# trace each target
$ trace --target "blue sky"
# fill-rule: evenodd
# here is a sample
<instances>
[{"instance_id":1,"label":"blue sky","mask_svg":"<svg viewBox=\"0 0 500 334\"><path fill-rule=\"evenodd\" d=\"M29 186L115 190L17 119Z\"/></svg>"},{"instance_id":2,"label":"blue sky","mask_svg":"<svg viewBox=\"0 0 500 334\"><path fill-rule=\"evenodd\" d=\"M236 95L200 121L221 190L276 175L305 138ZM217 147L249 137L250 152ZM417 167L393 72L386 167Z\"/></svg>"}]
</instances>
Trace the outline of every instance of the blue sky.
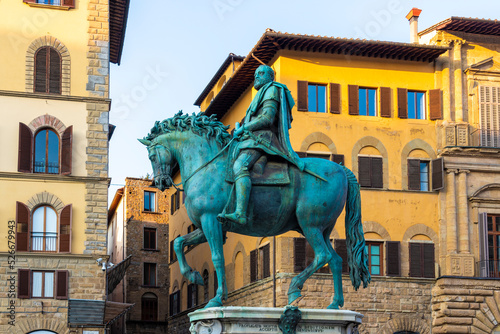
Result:
<instances>
[{"instance_id":1,"label":"blue sky","mask_svg":"<svg viewBox=\"0 0 500 334\"><path fill-rule=\"evenodd\" d=\"M500 19L500 2L491 0L459 1L428 0L414 1L393 0L361 1L315 0L306 1L258 0L202 0L183 1L161 0L131 0L121 65L112 65L111 72L110 96L113 100L109 121L117 127L110 144L110 175L112 179L110 190L111 198L127 176L140 177L152 172L145 147L136 140L146 135L156 121L170 117L180 110L191 113L200 111L193 103L208 83L229 53L246 56L267 28L283 32L349 38L362 38L387 41L409 42L409 25L405 16L413 6L422 9L419 21L419 31L452 16L494 19Z\"/></svg>"}]
</instances>

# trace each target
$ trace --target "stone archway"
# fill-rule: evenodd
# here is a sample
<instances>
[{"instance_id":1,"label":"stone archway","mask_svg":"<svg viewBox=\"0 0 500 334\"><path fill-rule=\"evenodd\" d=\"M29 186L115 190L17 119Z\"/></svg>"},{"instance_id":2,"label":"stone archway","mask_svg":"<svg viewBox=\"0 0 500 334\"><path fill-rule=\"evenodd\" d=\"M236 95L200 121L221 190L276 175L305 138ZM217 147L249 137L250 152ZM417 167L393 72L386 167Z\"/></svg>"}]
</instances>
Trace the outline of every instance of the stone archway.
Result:
<instances>
[{"instance_id":1,"label":"stone archway","mask_svg":"<svg viewBox=\"0 0 500 334\"><path fill-rule=\"evenodd\" d=\"M357 141L354 145L352 151L351 157L352 161L352 166L351 171L357 176L359 175L358 164L358 156L361 151L364 147L373 147L378 150L382 158L383 182L383 188L387 189L389 185L389 181L388 154L387 150L383 144L380 140L372 136L365 136Z\"/></svg>"},{"instance_id":2,"label":"stone archway","mask_svg":"<svg viewBox=\"0 0 500 334\"><path fill-rule=\"evenodd\" d=\"M425 320L420 317L412 316L401 316L389 320L382 328L380 332L382 334L407 333L430 334L430 329L429 325Z\"/></svg>"},{"instance_id":3,"label":"stone archway","mask_svg":"<svg viewBox=\"0 0 500 334\"><path fill-rule=\"evenodd\" d=\"M59 319L49 317L45 315L31 315L28 317L17 317L16 319L15 326L9 326L7 333L12 334L23 334L28 333L39 334L42 328L46 333L67 334L71 333L66 322Z\"/></svg>"}]
</instances>

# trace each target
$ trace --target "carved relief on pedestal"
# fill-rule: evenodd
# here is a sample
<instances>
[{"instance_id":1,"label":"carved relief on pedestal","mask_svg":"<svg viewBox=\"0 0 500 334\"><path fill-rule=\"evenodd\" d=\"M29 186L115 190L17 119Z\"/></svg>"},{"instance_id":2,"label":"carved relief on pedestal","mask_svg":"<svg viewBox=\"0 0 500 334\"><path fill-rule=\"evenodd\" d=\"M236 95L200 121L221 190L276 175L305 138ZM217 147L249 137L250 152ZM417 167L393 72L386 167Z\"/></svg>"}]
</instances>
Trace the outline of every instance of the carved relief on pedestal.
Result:
<instances>
[{"instance_id":1,"label":"carved relief on pedestal","mask_svg":"<svg viewBox=\"0 0 500 334\"><path fill-rule=\"evenodd\" d=\"M456 128L456 145L461 146L469 146L469 136L468 125L466 124L458 124Z\"/></svg>"},{"instance_id":2,"label":"carved relief on pedestal","mask_svg":"<svg viewBox=\"0 0 500 334\"><path fill-rule=\"evenodd\" d=\"M445 128L445 146L455 146L456 144L456 130L454 125L450 125Z\"/></svg>"}]
</instances>

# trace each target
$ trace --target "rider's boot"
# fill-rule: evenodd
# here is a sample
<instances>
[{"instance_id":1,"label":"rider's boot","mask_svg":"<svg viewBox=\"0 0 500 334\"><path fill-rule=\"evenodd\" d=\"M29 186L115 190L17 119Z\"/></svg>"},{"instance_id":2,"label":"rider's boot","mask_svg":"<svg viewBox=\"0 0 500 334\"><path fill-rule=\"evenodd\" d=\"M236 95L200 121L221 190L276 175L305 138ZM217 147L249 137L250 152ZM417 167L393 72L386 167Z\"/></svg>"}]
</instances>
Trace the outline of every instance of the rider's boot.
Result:
<instances>
[{"instance_id":1,"label":"rider's boot","mask_svg":"<svg viewBox=\"0 0 500 334\"><path fill-rule=\"evenodd\" d=\"M246 174L238 177L235 181L236 205L236 209L234 213L226 214L225 213L224 218L238 224L243 225L247 223L247 208L249 200L251 188L252 185L250 175Z\"/></svg>"}]
</instances>

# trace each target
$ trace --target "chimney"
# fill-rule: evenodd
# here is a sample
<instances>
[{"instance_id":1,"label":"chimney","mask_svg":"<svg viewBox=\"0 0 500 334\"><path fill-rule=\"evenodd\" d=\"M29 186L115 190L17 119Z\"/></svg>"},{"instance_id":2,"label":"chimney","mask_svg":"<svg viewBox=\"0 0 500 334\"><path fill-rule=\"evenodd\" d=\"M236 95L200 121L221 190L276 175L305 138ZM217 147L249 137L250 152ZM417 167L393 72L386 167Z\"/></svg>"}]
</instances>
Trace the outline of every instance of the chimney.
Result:
<instances>
[{"instance_id":1,"label":"chimney","mask_svg":"<svg viewBox=\"0 0 500 334\"><path fill-rule=\"evenodd\" d=\"M406 16L406 17L409 21L410 25L410 42L418 44L418 34L417 36L418 30L418 18L422 10L419 9L414 7L410 11Z\"/></svg>"}]
</instances>

